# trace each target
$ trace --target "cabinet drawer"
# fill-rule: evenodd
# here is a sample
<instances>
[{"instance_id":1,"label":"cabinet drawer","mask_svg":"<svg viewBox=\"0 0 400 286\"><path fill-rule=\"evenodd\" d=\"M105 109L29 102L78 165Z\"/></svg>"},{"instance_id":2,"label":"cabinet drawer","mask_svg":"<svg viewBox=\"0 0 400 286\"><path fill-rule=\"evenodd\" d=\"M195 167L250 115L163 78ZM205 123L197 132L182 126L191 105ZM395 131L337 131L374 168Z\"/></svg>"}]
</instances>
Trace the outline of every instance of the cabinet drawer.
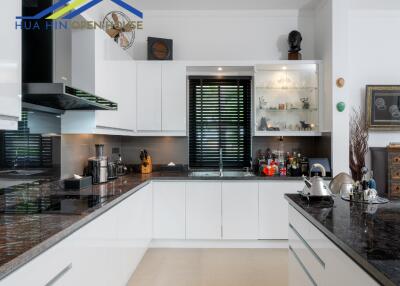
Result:
<instances>
[{"instance_id":1,"label":"cabinet drawer","mask_svg":"<svg viewBox=\"0 0 400 286\"><path fill-rule=\"evenodd\" d=\"M328 238L309 222L305 217L300 214L297 210L290 206L289 209L289 223L297 230L299 234L308 244L319 257L323 260L326 255L328 250L330 246L330 242Z\"/></svg>"},{"instance_id":2,"label":"cabinet drawer","mask_svg":"<svg viewBox=\"0 0 400 286\"><path fill-rule=\"evenodd\" d=\"M289 248L289 257L288 262L289 260L288 271L288 285L291 286L317 286L317 284L313 279L306 268L302 263L301 261L292 248Z\"/></svg>"},{"instance_id":3,"label":"cabinet drawer","mask_svg":"<svg viewBox=\"0 0 400 286\"><path fill-rule=\"evenodd\" d=\"M389 153L389 165L400 165L400 154L398 153Z\"/></svg>"},{"instance_id":4,"label":"cabinet drawer","mask_svg":"<svg viewBox=\"0 0 400 286\"><path fill-rule=\"evenodd\" d=\"M393 180L400 180L400 164L398 167L392 166L392 168L390 168L390 173L392 181Z\"/></svg>"},{"instance_id":5,"label":"cabinet drawer","mask_svg":"<svg viewBox=\"0 0 400 286\"><path fill-rule=\"evenodd\" d=\"M390 187L389 185L390 191L390 197L392 198L396 197L400 197L400 182L391 182Z\"/></svg>"},{"instance_id":6,"label":"cabinet drawer","mask_svg":"<svg viewBox=\"0 0 400 286\"><path fill-rule=\"evenodd\" d=\"M314 282L319 285L323 282L323 275L325 267L325 262L319 256L311 247L308 243L290 223L289 228L289 243L290 249L294 254L304 268L310 278Z\"/></svg>"},{"instance_id":7,"label":"cabinet drawer","mask_svg":"<svg viewBox=\"0 0 400 286\"><path fill-rule=\"evenodd\" d=\"M43 253L26 264L8 276L4 279L0 281L0 286L9 286L24 285L41 286L66 285L66 282L62 282L66 279L68 280L68 276L71 275L73 265L72 262L73 258L71 252L70 240L66 239Z\"/></svg>"}]
</instances>

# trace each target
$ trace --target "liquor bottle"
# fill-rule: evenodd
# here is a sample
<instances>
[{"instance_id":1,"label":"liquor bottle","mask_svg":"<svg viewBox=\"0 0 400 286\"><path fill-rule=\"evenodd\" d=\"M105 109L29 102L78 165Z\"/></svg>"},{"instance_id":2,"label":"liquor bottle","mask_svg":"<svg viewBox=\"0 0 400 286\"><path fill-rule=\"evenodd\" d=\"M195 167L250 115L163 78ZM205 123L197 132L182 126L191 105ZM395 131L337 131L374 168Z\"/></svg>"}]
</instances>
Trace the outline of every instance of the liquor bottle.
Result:
<instances>
[{"instance_id":1,"label":"liquor bottle","mask_svg":"<svg viewBox=\"0 0 400 286\"><path fill-rule=\"evenodd\" d=\"M291 157L290 152L287 152L286 166L286 170L287 176L292 176L291 169L292 160Z\"/></svg>"},{"instance_id":2,"label":"liquor bottle","mask_svg":"<svg viewBox=\"0 0 400 286\"><path fill-rule=\"evenodd\" d=\"M308 158L304 156L303 156L301 160L301 174L305 176L308 176L309 174L309 165Z\"/></svg>"}]
</instances>

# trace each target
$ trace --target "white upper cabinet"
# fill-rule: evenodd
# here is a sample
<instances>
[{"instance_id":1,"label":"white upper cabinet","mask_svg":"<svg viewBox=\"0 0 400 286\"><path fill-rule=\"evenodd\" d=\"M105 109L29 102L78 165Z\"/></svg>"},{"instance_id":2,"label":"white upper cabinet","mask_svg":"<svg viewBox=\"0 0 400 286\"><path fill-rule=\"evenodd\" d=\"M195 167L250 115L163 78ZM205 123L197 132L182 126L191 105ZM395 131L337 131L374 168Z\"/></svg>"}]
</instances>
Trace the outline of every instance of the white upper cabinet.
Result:
<instances>
[{"instance_id":1,"label":"white upper cabinet","mask_svg":"<svg viewBox=\"0 0 400 286\"><path fill-rule=\"evenodd\" d=\"M155 131L160 132L162 128L162 96L161 98L162 90L162 68L160 63L156 62L139 62L137 65L137 128L138 132Z\"/></svg>"},{"instance_id":2,"label":"white upper cabinet","mask_svg":"<svg viewBox=\"0 0 400 286\"><path fill-rule=\"evenodd\" d=\"M143 61L137 63L137 129L139 135L159 135L186 136L186 64L175 62Z\"/></svg>"},{"instance_id":3,"label":"white upper cabinet","mask_svg":"<svg viewBox=\"0 0 400 286\"><path fill-rule=\"evenodd\" d=\"M118 111L67 111L62 118L62 133L88 133L118 135L132 135L136 129L136 64L127 53L114 43L104 31L97 29L93 30L73 30L72 35L72 86L94 94L100 97L114 102L118 104Z\"/></svg>"},{"instance_id":4,"label":"white upper cabinet","mask_svg":"<svg viewBox=\"0 0 400 286\"><path fill-rule=\"evenodd\" d=\"M320 74L321 70L319 61L303 61L299 62L291 61L283 61L278 64L264 64L255 66L254 114L254 136L320 136L323 129L322 112L322 83Z\"/></svg>"},{"instance_id":5,"label":"white upper cabinet","mask_svg":"<svg viewBox=\"0 0 400 286\"><path fill-rule=\"evenodd\" d=\"M183 63L167 62L162 64L162 131L181 132L185 135L186 131L186 109L187 105L186 96L187 85L186 74L186 67Z\"/></svg>"},{"instance_id":6,"label":"white upper cabinet","mask_svg":"<svg viewBox=\"0 0 400 286\"><path fill-rule=\"evenodd\" d=\"M222 182L222 215L223 239L258 239L258 221L259 217L258 210L258 182L236 182Z\"/></svg>"},{"instance_id":7,"label":"white upper cabinet","mask_svg":"<svg viewBox=\"0 0 400 286\"><path fill-rule=\"evenodd\" d=\"M21 113L21 30L14 28L15 17L21 14L21 0L16 1L11 1L4 3L5 7L0 12L0 35L2 39L7 39L2 42L1 48L0 61L0 130L16 130L18 127L18 123Z\"/></svg>"}]
</instances>

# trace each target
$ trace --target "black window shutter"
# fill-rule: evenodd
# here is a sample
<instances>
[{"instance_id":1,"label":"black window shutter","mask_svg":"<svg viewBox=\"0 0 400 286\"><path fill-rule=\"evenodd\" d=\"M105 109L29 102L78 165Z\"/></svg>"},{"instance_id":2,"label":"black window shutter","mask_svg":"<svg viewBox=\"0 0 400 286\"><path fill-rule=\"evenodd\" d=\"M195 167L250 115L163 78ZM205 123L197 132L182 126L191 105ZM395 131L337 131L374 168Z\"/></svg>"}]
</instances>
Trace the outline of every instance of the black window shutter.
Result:
<instances>
[{"instance_id":1,"label":"black window shutter","mask_svg":"<svg viewBox=\"0 0 400 286\"><path fill-rule=\"evenodd\" d=\"M18 156L17 164L19 168L26 167L52 167L52 137L44 137L39 134L31 134L28 127L28 114L24 111L22 114L22 119L18 123L18 131L6 131L2 133L4 147L3 148L3 166L12 167L17 156Z\"/></svg>"},{"instance_id":2,"label":"black window shutter","mask_svg":"<svg viewBox=\"0 0 400 286\"><path fill-rule=\"evenodd\" d=\"M223 148L223 159L224 167L231 168L240 168L249 166L251 154L251 77L222 77L224 78L191 76L189 80L189 162L190 168L213 168L218 167L219 161L219 149Z\"/></svg>"}]
</instances>

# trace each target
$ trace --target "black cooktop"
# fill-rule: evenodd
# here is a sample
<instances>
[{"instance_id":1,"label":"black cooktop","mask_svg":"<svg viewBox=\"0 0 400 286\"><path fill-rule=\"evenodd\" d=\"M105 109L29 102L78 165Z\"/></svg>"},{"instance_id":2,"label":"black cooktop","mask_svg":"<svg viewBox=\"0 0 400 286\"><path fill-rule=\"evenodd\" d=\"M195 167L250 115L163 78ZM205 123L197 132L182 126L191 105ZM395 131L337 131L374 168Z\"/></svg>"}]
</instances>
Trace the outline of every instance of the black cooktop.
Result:
<instances>
[{"instance_id":1,"label":"black cooktop","mask_svg":"<svg viewBox=\"0 0 400 286\"><path fill-rule=\"evenodd\" d=\"M56 194L41 196L36 196L19 194L16 197L10 194L3 197L0 206L0 214L80 214L92 208L101 203L101 197L98 195L82 195Z\"/></svg>"}]
</instances>

